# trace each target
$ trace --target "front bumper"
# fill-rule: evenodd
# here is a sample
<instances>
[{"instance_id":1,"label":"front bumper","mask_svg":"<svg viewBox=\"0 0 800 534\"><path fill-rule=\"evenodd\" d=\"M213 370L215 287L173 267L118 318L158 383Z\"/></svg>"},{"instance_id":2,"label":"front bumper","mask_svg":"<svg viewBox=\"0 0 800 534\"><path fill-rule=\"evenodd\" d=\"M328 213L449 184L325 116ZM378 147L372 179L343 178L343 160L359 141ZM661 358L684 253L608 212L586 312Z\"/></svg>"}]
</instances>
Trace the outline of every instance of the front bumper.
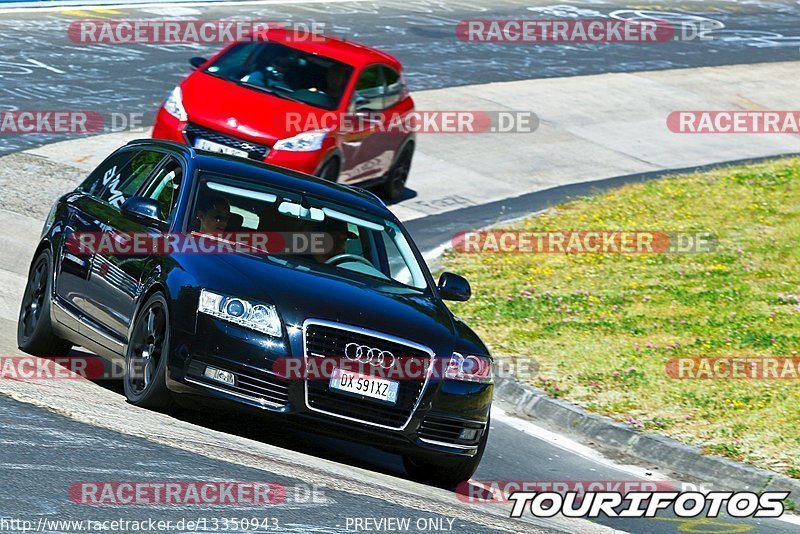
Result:
<instances>
[{"instance_id":1,"label":"front bumper","mask_svg":"<svg viewBox=\"0 0 800 534\"><path fill-rule=\"evenodd\" d=\"M251 144L259 149L252 150L250 158L270 164L312 175L316 175L323 165L333 147L327 138L321 150L310 152L294 152L282 150L273 150L269 146L256 143L237 136L235 132L228 132L221 129L207 128L215 137L219 135L220 139L209 139L213 141L222 141L222 144L227 144L222 138L226 137L239 140L239 143L230 143L235 148L242 148L234 145L242 143ZM169 140L185 144L191 144L186 128L191 128L190 124L180 120L165 111L162 106L157 115L153 131L153 138Z\"/></svg>"},{"instance_id":2,"label":"front bumper","mask_svg":"<svg viewBox=\"0 0 800 534\"><path fill-rule=\"evenodd\" d=\"M323 413L310 406L307 394L307 381L300 379L286 379L274 373L273 364L280 358L304 358L304 327L289 328L283 339L270 338L201 314L195 333L178 334L173 344L168 370L168 387L175 393L201 397L269 417L278 417L287 422L347 440L360 442L399 454L424 451L436 454L471 456L475 454L487 421L492 399L493 385L429 379L421 393L419 399L406 424L398 428L388 428L351 418ZM235 374L236 382L233 386L218 382L203 376L206 365ZM353 397L343 397L337 392L329 392L328 405L336 411L337 397L352 407ZM471 434L473 439L458 439L463 434ZM362 398L363 404L380 402Z\"/></svg>"}]
</instances>

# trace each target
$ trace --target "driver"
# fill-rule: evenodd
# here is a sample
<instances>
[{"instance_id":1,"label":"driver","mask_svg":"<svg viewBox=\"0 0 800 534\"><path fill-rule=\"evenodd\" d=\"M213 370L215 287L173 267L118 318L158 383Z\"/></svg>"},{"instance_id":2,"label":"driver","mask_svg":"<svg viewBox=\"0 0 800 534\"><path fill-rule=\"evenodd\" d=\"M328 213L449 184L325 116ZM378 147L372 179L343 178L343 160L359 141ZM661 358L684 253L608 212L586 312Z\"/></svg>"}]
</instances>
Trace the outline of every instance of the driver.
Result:
<instances>
[{"instance_id":1,"label":"driver","mask_svg":"<svg viewBox=\"0 0 800 534\"><path fill-rule=\"evenodd\" d=\"M224 198L216 196L206 195L199 200L196 215L200 233L209 234L213 234L225 231L227 227L230 216L230 205Z\"/></svg>"},{"instance_id":2,"label":"driver","mask_svg":"<svg viewBox=\"0 0 800 534\"><path fill-rule=\"evenodd\" d=\"M357 235L348 229L347 223L339 220L328 218L320 225L318 231L328 233L333 241L333 247L327 253L315 254L312 256L318 263L325 263L332 258L345 253L347 240L352 239L358 239Z\"/></svg>"},{"instance_id":3,"label":"driver","mask_svg":"<svg viewBox=\"0 0 800 534\"><path fill-rule=\"evenodd\" d=\"M275 88L287 90L292 90L286 79L286 76L294 65L293 59L288 56L279 56L274 59L271 64L265 67L261 70L257 70L246 75L240 80L249 84L270 89Z\"/></svg>"},{"instance_id":4,"label":"driver","mask_svg":"<svg viewBox=\"0 0 800 534\"><path fill-rule=\"evenodd\" d=\"M344 67L338 64L334 64L326 71L326 89L325 93L331 98L333 102L338 102L341 98L348 81L349 76L348 73Z\"/></svg>"}]
</instances>

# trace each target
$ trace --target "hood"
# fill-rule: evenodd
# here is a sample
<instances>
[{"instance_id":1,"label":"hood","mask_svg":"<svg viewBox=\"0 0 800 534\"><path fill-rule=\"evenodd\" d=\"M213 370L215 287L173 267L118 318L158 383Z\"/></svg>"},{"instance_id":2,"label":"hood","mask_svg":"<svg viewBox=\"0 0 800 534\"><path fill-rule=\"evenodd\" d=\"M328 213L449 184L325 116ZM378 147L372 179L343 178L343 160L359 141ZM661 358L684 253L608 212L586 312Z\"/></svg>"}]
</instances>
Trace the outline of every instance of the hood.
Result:
<instances>
[{"instance_id":1,"label":"hood","mask_svg":"<svg viewBox=\"0 0 800 534\"><path fill-rule=\"evenodd\" d=\"M325 123L324 115L330 111L278 97L267 93L245 87L202 72L198 71L188 77L181 85L184 107L191 122L237 137L242 137L262 144L273 145L277 140L293 136L312 128L306 127Z\"/></svg>"},{"instance_id":2,"label":"hood","mask_svg":"<svg viewBox=\"0 0 800 534\"><path fill-rule=\"evenodd\" d=\"M225 255L205 256L205 261L216 261L228 268L225 277L213 276L214 280L207 284L203 283L203 275L196 278L206 287L237 296L274 304L286 325L301 326L308 318L328 320L388 334L422 344L434 350L436 354L451 354L455 344L456 332L452 316L445 306L431 297L392 286L384 286L380 289L352 280L325 273L313 272L276 264L283 260L231 254ZM199 265L203 272L220 272L226 269L206 269Z\"/></svg>"}]
</instances>

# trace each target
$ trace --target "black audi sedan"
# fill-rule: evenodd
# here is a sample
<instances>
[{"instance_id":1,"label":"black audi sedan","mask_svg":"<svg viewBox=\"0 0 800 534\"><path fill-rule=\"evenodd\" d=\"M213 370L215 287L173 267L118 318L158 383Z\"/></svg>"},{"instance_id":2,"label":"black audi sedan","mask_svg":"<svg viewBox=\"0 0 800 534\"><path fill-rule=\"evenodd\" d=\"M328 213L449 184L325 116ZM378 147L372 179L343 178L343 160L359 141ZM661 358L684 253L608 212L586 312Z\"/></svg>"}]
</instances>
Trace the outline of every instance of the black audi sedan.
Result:
<instances>
[{"instance_id":1,"label":"black audi sedan","mask_svg":"<svg viewBox=\"0 0 800 534\"><path fill-rule=\"evenodd\" d=\"M124 392L131 404L154 409L168 409L176 397L200 405L210 400L284 420L400 454L411 477L451 486L469 478L477 467L487 441L493 388L491 355L476 334L450 312L442 300L468 300L470 284L456 274L444 273L436 284L421 255L398 219L372 193L257 162L202 151L166 141L144 140L129 143L112 154L74 190L58 200L48 216L31 267L19 317L18 344L22 350L35 355L64 355L75 344L124 365ZM125 251L120 247L75 248L75 236L101 236L118 245L142 235L154 240L165 235L225 240L223 232L293 236L323 235L328 245L313 251L242 248L209 254L177 248ZM357 362L360 370L331 366L329 375L285 372L294 363L310 364L326 358L334 362ZM405 359L422 361L424 373L385 372Z\"/></svg>"}]
</instances>

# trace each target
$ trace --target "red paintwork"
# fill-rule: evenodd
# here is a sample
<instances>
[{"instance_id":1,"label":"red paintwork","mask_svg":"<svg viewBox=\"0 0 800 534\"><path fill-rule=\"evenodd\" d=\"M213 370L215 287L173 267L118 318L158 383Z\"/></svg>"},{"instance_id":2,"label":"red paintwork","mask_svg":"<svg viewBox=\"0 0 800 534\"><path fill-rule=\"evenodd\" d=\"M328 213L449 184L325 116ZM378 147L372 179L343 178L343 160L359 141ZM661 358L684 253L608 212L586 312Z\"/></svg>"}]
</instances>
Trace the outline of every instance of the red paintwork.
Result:
<instances>
[{"instance_id":1,"label":"red paintwork","mask_svg":"<svg viewBox=\"0 0 800 534\"><path fill-rule=\"evenodd\" d=\"M269 39L297 49L337 59L354 67L354 72L348 84L338 110L329 111L246 88L202 72L202 67L191 74L180 84L183 96L183 105L191 122L227 135L270 146L277 141L305 131L304 124L323 123L326 113L330 131L320 150L311 152L294 152L272 149L263 161L309 174L316 174L325 162L335 155L340 158L341 166L340 183L355 183L379 178L386 173L407 135L398 131L387 132L376 126L364 127L356 131L343 129L337 119L348 111L356 81L364 68L377 63L388 65L403 74L399 61L390 55L366 46L331 37L316 36L314 40L292 40L290 31L268 29ZM157 115L152 137L187 143L183 133L186 124L165 111L162 105ZM411 96L406 96L399 103L382 113L389 115L405 115L415 109ZM286 113L302 114L304 118L297 127L287 124ZM232 117L238 124L235 128L228 124ZM214 56L212 62L234 43Z\"/></svg>"}]
</instances>

